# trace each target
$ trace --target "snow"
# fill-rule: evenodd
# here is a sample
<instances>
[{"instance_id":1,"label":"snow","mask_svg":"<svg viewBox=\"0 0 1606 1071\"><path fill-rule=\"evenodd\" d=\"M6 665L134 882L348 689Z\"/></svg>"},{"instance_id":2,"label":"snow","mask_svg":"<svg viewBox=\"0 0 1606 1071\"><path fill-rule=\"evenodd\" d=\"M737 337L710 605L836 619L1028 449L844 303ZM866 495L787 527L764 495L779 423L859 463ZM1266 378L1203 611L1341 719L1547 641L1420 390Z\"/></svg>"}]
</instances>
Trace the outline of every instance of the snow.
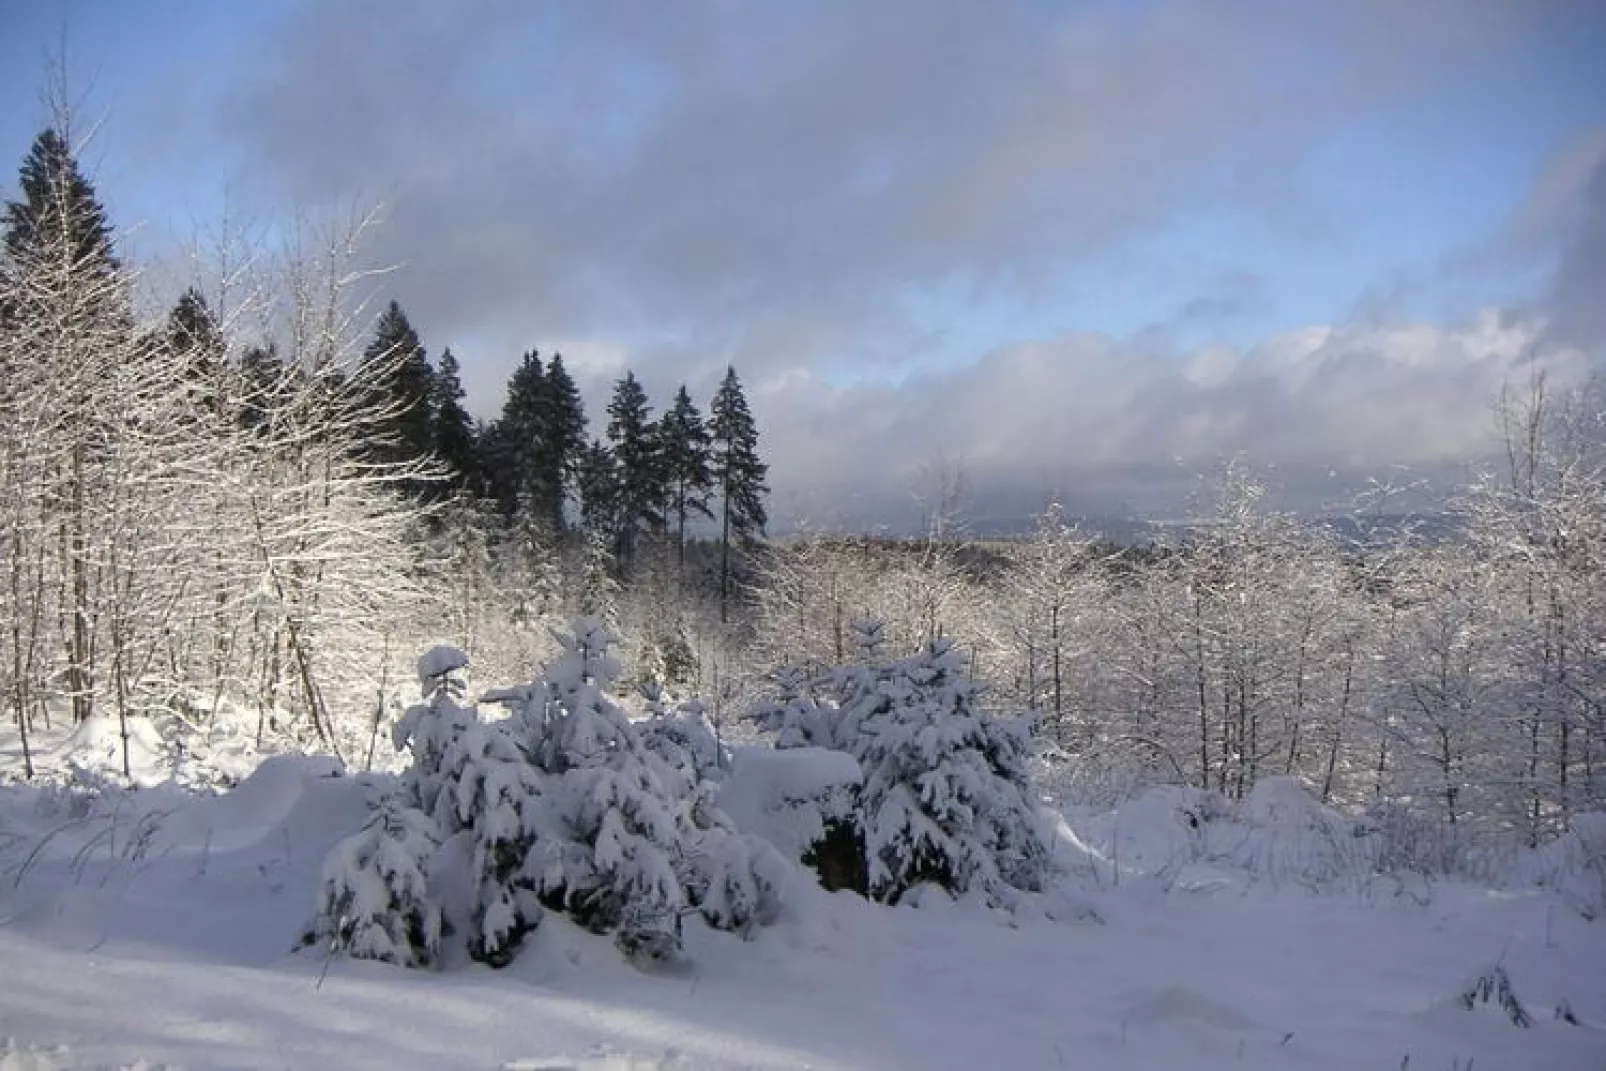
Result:
<instances>
[{"instance_id":1,"label":"snow","mask_svg":"<svg viewBox=\"0 0 1606 1071\"><path fill-rule=\"evenodd\" d=\"M1515 882L1496 889L1445 879L1399 882L1392 876L1316 879L1340 862L1319 827L1340 820L1282 784L1237 806L1189 789L1155 791L1114 812L1056 817L1061 884L1009 914L933 892L896 909L818 889L796 868L774 924L739 937L686 918L684 967L648 972L629 966L608 935L594 935L551 912L510 967L492 972L455 951L440 970L408 970L294 947L312 912L326 854L368 820L372 798L395 779L339 776L327 760L280 758L222 796L158 789L85 793L14 785L0 790L0 964L0 1068L226 1067L690 1069L1273 1068L1349 1070L1355 1068L1600 1069L1606 1058L1606 928L1554 889ZM740 752L721 797L761 797L760 773L774 773L781 797L850 775L837 759ZM1542 851L1525 865L1557 878L1591 872L1587 839ZM1516 1028L1496 1001L1463 1003L1482 978L1503 979L1534 1021ZM1570 1008L1579 1026L1555 1017Z\"/></svg>"},{"instance_id":2,"label":"snow","mask_svg":"<svg viewBox=\"0 0 1606 1071\"><path fill-rule=\"evenodd\" d=\"M417 661L416 671L420 686L427 694L434 686L436 682L453 672L466 668L469 664L469 658L461 649L446 645L438 645L427 650Z\"/></svg>"},{"instance_id":3,"label":"snow","mask_svg":"<svg viewBox=\"0 0 1606 1071\"><path fill-rule=\"evenodd\" d=\"M790 858L799 858L823 833L827 819L842 817L849 803L847 794L863 781L857 760L843 752L813 747L781 749L741 748L734 753L731 772L719 788L716 805L732 819L737 828L764 837Z\"/></svg>"}]
</instances>

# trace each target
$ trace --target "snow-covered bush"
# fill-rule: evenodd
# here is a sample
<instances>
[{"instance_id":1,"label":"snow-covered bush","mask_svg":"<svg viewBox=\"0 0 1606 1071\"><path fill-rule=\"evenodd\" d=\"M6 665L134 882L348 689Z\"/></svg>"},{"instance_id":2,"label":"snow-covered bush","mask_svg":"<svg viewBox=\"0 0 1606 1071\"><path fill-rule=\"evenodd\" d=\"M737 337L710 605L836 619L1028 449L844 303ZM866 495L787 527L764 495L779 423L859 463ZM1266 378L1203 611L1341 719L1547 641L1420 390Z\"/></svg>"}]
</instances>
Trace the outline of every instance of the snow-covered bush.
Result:
<instances>
[{"instance_id":1,"label":"snow-covered bush","mask_svg":"<svg viewBox=\"0 0 1606 1071\"><path fill-rule=\"evenodd\" d=\"M474 724L457 738L447 758L456 776L445 783L439 800L451 800L454 811L449 815L436 814L443 831L468 828L472 833L471 874L474 892L468 944L470 955L493 966L507 965L525 936L539 925L542 911L536 881L526 865L539 833L543 801L538 776L503 725Z\"/></svg>"},{"instance_id":2,"label":"snow-covered bush","mask_svg":"<svg viewBox=\"0 0 1606 1071\"><path fill-rule=\"evenodd\" d=\"M838 834L829 854L863 848L864 894L892 904L916 885L931 882L954 894L980 893L995 904L1009 901L1015 892L1042 889L1051 863L1047 840L1035 807L1029 768L1030 744L1023 725L991 718L979 706L980 687L968 677L966 657L946 639L934 639L913 657L888 662L879 655L884 630L875 621L854 625L862 660L809 682L787 674L781 701L759 713L760 726L778 732L777 747L818 746L845 752L857 761L863 777L855 799L853 838Z\"/></svg>"},{"instance_id":3,"label":"snow-covered bush","mask_svg":"<svg viewBox=\"0 0 1606 1071\"><path fill-rule=\"evenodd\" d=\"M696 787L684 808L685 847L680 870L687 901L714 927L746 933L756 926L773 922L783 901L788 866L778 851L761 837L738 832L733 822L716 806L714 784L703 782Z\"/></svg>"},{"instance_id":4,"label":"snow-covered bush","mask_svg":"<svg viewBox=\"0 0 1606 1071\"><path fill-rule=\"evenodd\" d=\"M326 930L335 930L348 912L340 896L399 884L400 892L357 899L364 924L389 933L420 931L433 936L429 956L393 957L396 962L420 965L435 958L442 912L426 899L431 865L437 847L451 843L459 871L466 856L469 881L459 919L466 920L469 955L494 967L507 964L547 909L563 912L594 931L614 934L621 949L637 960L659 960L680 954L682 915L695 909L712 926L745 932L776 917L785 883L786 862L761 840L740 834L714 804L714 777L725 757L700 707L691 703L637 726L610 693L619 672L610 650L615 638L595 619L580 619L571 635L558 637L562 653L537 681L485 696L510 708L508 718L485 724L475 709L457 704L463 689L451 675L466 663L458 651L438 647L419 662L428 701L408 710L394 738L413 752L399 801L388 802L369 828L331 857ZM399 821L416 834L408 868L395 863L381 833Z\"/></svg>"},{"instance_id":5,"label":"snow-covered bush","mask_svg":"<svg viewBox=\"0 0 1606 1071\"><path fill-rule=\"evenodd\" d=\"M403 783L415 805L426 813L435 814L442 787L447 775L445 762L454 742L463 731L478 720L474 710L459 705L465 689L456 673L468 665L467 655L455 648L437 645L418 659L417 670L424 701L408 708L392 729L392 742L397 751L410 749L412 760L403 777Z\"/></svg>"},{"instance_id":6,"label":"snow-covered bush","mask_svg":"<svg viewBox=\"0 0 1606 1071\"><path fill-rule=\"evenodd\" d=\"M1522 872L1531 881L1553 891L1587 919L1594 920L1606 916L1606 812L1593 812L1575 816L1567 832L1553 841L1531 852L1523 861Z\"/></svg>"},{"instance_id":7,"label":"snow-covered bush","mask_svg":"<svg viewBox=\"0 0 1606 1071\"><path fill-rule=\"evenodd\" d=\"M685 795L701 782L721 780L730 762L728 749L723 746L702 702L693 698L668 710L655 695L650 700L651 717L633 724L643 746L661 761L676 784L678 794Z\"/></svg>"},{"instance_id":8,"label":"snow-covered bush","mask_svg":"<svg viewBox=\"0 0 1606 1071\"><path fill-rule=\"evenodd\" d=\"M304 943L329 942L331 948L354 958L371 959L412 967L428 966L438 961L443 927L439 907L427 897L427 864L438 846L435 824L427 815L392 797L382 801L362 830L338 843L325 861L316 915Z\"/></svg>"}]
</instances>

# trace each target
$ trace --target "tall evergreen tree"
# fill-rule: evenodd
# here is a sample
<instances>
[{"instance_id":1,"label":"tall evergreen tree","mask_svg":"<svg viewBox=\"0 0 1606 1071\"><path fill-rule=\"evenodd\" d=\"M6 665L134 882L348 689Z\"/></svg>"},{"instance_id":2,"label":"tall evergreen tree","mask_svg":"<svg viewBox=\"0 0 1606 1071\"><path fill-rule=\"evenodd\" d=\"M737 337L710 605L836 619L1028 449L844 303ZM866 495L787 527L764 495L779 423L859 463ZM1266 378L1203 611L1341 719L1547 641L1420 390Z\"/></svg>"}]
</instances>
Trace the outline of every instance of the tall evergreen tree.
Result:
<instances>
[{"instance_id":1,"label":"tall evergreen tree","mask_svg":"<svg viewBox=\"0 0 1606 1071\"><path fill-rule=\"evenodd\" d=\"M573 489L581 451L585 445L585 419L579 391L564 365L560 354L553 354L536 396L537 433L533 440L529 468L532 491L532 508L542 511L555 534L564 530L564 512L569 493Z\"/></svg>"},{"instance_id":2,"label":"tall evergreen tree","mask_svg":"<svg viewBox=\"0 0 1606 1071\"><path fill-rule=\"evenodd\" d=\"M461 383L459 363L448 346L443 352L432 380L433 397L430 408L431 436L435 452L448 468L453 487L478 495L481 490L481 477L474 425L462 403L465 393Z\"/></svg>"},{"instance_id":3,"label":"tall evergreen tree","mask_svg":"<svg viewBox=\"0 0 1606 1071\"><path fill-rule=\"evenodd\" d=\"M84 282L82 298L99 297L108 288L92 284L110 284L121 268L113 249L112 233L108 218L90 182L81 172L63 133L53 128L39 133L18 174L21 200L8 203L5 211L4 244L9 263L8 270L37 272L50 263L76 274Z\"/></svg>"},{"instance_id":4,"label":"tall evergreen tree","mask_svg":"<svg viewBox=\"0 0 1606 1071\"><path fill-rule=\"evenodd\" d=\"M663 526L664 475L656 425L651 419L651 409L643 388L631 372L617 382L607 410L609 417L607 433L618 467L619 485L617 552L622 566L628 566L633 560L637 537L644 532L661 531Z\"/></svg>"},{"instance_id":5,"label":"tall evergreen tree","mask_svg":"<svg viewBox=\"0 0 1606 1071\"><path fill-rule=\"evenodd\" d=\"M678 560L683 566L685 555L685 535L688 516L697 515L712 519L710 500L713 483L711 468L711 438L699 412L684 385L678 389L672 406L661 418L658 429L662 466L667 491L666 512L675 525Z\"/></svg>"},{"instance_id":6,"label":"tall evergreen tree","mask_svg":"<svg viewBox=\"0 0 1606 1071\"><path fill-rule=\"evenodd\" d=\"M164 342L169 352L181 360L180 366L195 399L199 404L215 411L218 404L216 378L219 374L226 346L222 333L203 295L194 287L188 287L180 297L168 317Z\"/></svg>"},{"instance_id":7,"label":"tall evergreen tree","mask_svg":"<svg viewBox=\"0 0 1606 1071\"><path fill-rule=\"evenodd\" d=\"M14 374L44 379L60 432L60 457L36 499L49 507L47 523L56 526L64 579L60 614L65 626L66 681L76 721L84 721L93 711L95 660L95 612L92 590L99 564L90 542L96 460L116 434L109 424L108 384L130 356L131 316L107 214L73 155L65 132L51 127L37 136L19 172L20 199L6 203L1 268L5 274L0 329L17 343L18 357L33 362L30 369L0 367L0 389L10 395L19 384L9 381Z\"/></svg>"},{"instance_id":8,"label":"tall evergreen tree","mask_svg":"<svg viewBox=\"0 0 1606 1071\"><path fill-rule=\"evenodd\" d=\"M392 301L376 323L375 335L362 356L381 415L375 432L376 441L367 452L368 459L377 463L404 464L430 457L433 453L431 410L433 375L417 333L397 302ZM409 493L422 495L424 486L409 487Z\"/></svg>"},{"instance_id":9,"label":"tall evergreen tree","mask_svg":"<svg viewBox=\"0 0 1606 1071\"><path fill-rule=\"evenodd\" d=\"M763 532L768 520L764 502L769 490L765 482L768 466L760 460L757 450L758 433L734 367L729 368L712 401L709 427L712 443L710 468L714 483L721 496L721 567L720 600L722 621L727 621L731 574L731 550L733 539L739 546L750 546Z\"/></svg>"},{"instance_id":10,"label":"tall evergreen tree","mask_svg":"<svg viewBox=\"0 0 1606 1071\"><path fill-rule=\"evenodd\" d=\"M483 438L482 457L491 493L504 517L511 519L528 501L530 491L528 475L533 444L538 436L545 372L538 353L532 350L525 353L509 380L501 414Z\"/></svg>"},{"instance_id":11,"label":"tall evergreen tree","mask_svg":"<svg viewBox=\"0 0 1606 1071\"><path fill-rule=\"evenodd\" d=\"M507 518L523 510L556 534L564 529L566 503L575 486L585 446L585 418L578 390L558 354L544 367L536 350L525 353L509 382L502 413L485 438L482 449L491 493Z\"/></svg>"},{"instance_id":12,"label":"tall evergreen tree","mask_svg":"<svg viewBox=\"0 0 1606 1071\"><path fill-rule=\"evenodd\" d=\"M601 536L609 547L616 543L620 512L621 488L619 466L612 452L605 444L595 440L582 449L577 475L582 524L589 542Z\"/></svg>"}]
</instances>

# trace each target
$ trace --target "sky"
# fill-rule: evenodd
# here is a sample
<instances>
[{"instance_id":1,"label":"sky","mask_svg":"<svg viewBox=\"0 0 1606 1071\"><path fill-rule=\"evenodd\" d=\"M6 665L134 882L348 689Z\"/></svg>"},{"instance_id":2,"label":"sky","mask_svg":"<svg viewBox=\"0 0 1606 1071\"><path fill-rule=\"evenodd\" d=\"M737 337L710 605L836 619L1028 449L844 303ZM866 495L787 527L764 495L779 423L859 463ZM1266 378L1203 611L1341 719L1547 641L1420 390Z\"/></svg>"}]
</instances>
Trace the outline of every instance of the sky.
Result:
<instances>
[{"instance_id":1,"label":"sky","mask_svg":"<svg viewBox=\"0 0 1606 1071\"><path fill-rule=\"evenodd\" d=\"M460 0L0 0L0 164L8 179L46 118L47 60L63 54L87 163L131 254L168 282L187 268L183 251L227 217L273 230L289 219L378 204L384 217L365 250L433 353L449 345L462 364L473 411L493 417L519 354L561 352L583 387L596 432L611 384L630 368L662 408L680 383L705 400L728 365L737 368L759 422L777 527L901 525L956 477L974 525L1027 515L1052 498L1085 516L1177 516L1228 458L1247 456L1288 505L1321 510L1375 479L1447 487L1494 447L1496 397L1540 368L1565 385L1606 362L1606 6L1592 0L1019 0L991 5L967 0Z\"/></svg>"}]
</instances>

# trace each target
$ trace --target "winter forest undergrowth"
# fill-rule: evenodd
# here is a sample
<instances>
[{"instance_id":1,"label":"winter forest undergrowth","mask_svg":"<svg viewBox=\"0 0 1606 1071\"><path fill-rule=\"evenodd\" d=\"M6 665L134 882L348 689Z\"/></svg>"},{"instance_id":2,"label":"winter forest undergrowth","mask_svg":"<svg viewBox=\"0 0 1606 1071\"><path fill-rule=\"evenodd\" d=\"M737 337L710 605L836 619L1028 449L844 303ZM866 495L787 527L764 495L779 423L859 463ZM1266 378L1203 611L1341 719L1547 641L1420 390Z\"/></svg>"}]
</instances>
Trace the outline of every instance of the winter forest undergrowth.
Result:
<instances>
[{"instance_id":1,"label":"winter forest undergrowth","mask_svg":"<svg viewBox=\"0 0 1606 1071\"><path fill-rule=\"evenodd\" d=\"M1189 523L1146 545L1118 545L1083 532L1052 504L1018 540L967 538L958 478L941 473L918 538L807 531L769 539L762 437L733 368L702 410L684 386L658 412L632 373L592 419L561 355L524 354L494 421L472 420L449 348L432 357L361 251L372 216L300 231L271 249L225 234L169 308L124 260L64 123L38 137L5 213L0 275L0 696L0 1015L0 1067L1022 1067L1603 1068L1606 1049L1606 390L1534 377L1490 401L1505 455L1468 473L1437 524L1412 523L1380 488L1333 525L1279 512L1245 460L1210 475Z\"/></svg>"}]
</instances>

